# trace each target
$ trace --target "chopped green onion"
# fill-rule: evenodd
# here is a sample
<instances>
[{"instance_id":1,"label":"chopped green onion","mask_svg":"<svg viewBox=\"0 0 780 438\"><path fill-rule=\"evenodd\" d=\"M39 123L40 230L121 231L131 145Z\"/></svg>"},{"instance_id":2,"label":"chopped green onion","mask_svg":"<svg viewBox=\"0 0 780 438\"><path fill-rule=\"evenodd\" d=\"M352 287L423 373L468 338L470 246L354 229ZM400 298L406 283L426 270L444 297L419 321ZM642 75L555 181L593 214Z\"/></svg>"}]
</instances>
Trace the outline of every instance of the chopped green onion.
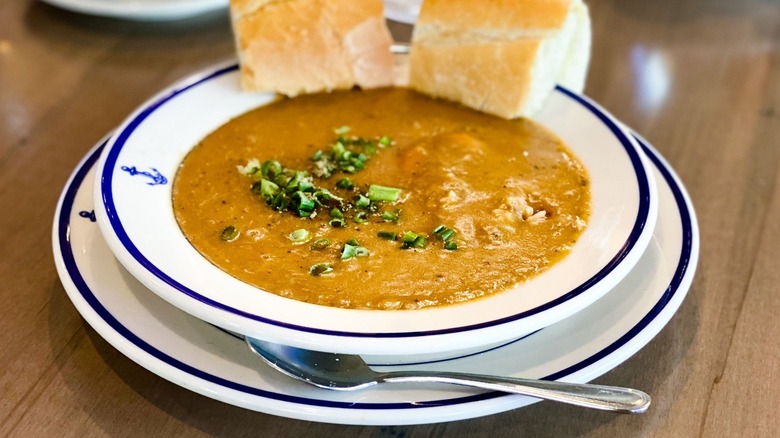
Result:
<instances>
[{"instance_id":1,"label":"chopped green onion","mask_svg":"<svg viewBox=\"0 0 780 438\"><path fill-rule=\"evenodd\" d=\"M367 197L361 194L356 198L355 203L354 203L356 208L363 209L367 208L371 205L371 200Z\"/></svg>"},{"instance_id":2,"label":"chopped green onion","mask_svg":"<svg viewBox=\"0 0 780 438\"><path fill-rule=\"evenodd\" d=\"M274 198L271 204L274 209L278 211L283 211L287 209L290 204L290 199L285 192L280 192Z\"/></svg>"},{"instance_id":3,"label":"chopped green onion","mask_svg":"<svg viewBox=\"0 0 780 438\"><path fill-rule=\"evenodd\" d=\"M314 187L312 179L307 172L299 171L295 171L292 177L285 185L287 193L292 193L299 190L305 192L312 192Z\"/></svg>"},{"instance_id":4,"label":"chopped green onion","mask_svg":"<svg viewBox=\"0 0 780 438\"><path fill-rule=\"evenodd\" d=\"M277 161L272 160L268 160L263 163L261 168L261 172L264 177L268 177L272 178L281 173L282 172L282 168L281 164Z\"/></svg>"},{"instance_id":5,"label":"chopped green onion","mask_svg":"<svg viewBox=\"0 0 780 438\"><path fill-rule=\"evenodd\" d=\"M322 238L313 242L310 247L313 250L322 250L326 248L331 245L332 241L326 238Z\"/></svg>"},{"instance_id":6,"label":"chopped green onion","mask_svg":"<svg viewBox=\"0 0 780 438\"><path fill-rule=\"evenodd\" d=\"M393 212L388 211L384 211L381 215L382 219L386 222L390 222L397 223L399 219L400 215L400 210L397 209Z\"/></svg>"},{"instance_id":7,"label":"chopped green onion","mask_svg":"<svg viewBox=\"0 0 780 438\"><path fill-rule=\"evenodd\" d=\"M329 221L329 225L332 227L337 228L345 227L346 223L344 219L342 219L334 218Z\"/></svg>"},{"instance_id":8,"label":"chopped green onion","mask_svg":"<svg viewBox=\"0 0 780 438\"><path fill-rule=\"evenodd\" d=\"M394 232L388 231L378 231L377 236L383 239L390 240L394 241L398 239L398 234Z\"/></svg>"},{"instance_id":9,"label":"chopped green onion","mask_svg":"<svg viewBox=\"0 0 780 438\"><path fill-rule=\"evenodd\" d=\"M220 238L224 241L229 242L235 241L239 237L240 233L238 229L235 226L231 225L224 228L220 234Z\"/></svg>"},{"instance_id":10,"label":"chopped green onion","mask_svg":"<svg viewBox=\"0 0 780 438\"><path fill-rule=\"evenodd\" d=\"M279 191L279 186L273 182L266 179L262 179L259 184L255 182L252 186L252 191L257 194L261 195L267 202L271 202L275 196Z\"/></svg>"},{"instance_id":11,"label":"chopped green onion","mask_svg":"<svg viewBox=\"0 0 780 438\"><path fill-rule=\"evenodd\" d=\"M417 248L421 249L427 247L427 237L416 233L411 231L406 231L402 237L402 249Z\"/></svg>"},{"instance_id":12,"label":"chopped green onion","mask_svg":"<svg viewBox=\"0 0 780 438\"><path fill-rule=\"evenodd\" d=\"M334 129L334 133L338 135L342 135L347 133L350 132L351 128L349 126L345 125L338 128Z\"/></svg>"},{"instance_id":13,"label":"chopped green onion","mask_svg":"<svg viewBox=\"0 0 780 438\"><path fill-rule=\"evenodd\" d=\"M344 216L342 212L337 208L333 208L330 212L330 217L336 219L344 219Z\"/></svg>"},{"instance_id":14,"label":"chopped green onion","mask_svg":"<svg viewBox=\"0 0 780 438\"><path fill-rule=\"evenodd\" d=\"M418 234L411 231L408 231L404 233L402 237L402 241L405 243L413 243L419 236Z\"/></svg>"},{"instance_id":15,"label":"chopped green onion","mask_svg":"<svg viewBox=\"0 0 780 438\"><path fill-rule=\"evenodd\" d=\"M296 244L300 244L304 243L309 240L309 232L305 229L297 229L289 234L288 237L292 242Z\"/></svg>"},{"instance_id":16,"label":"chopped green onion","mask_svg":"<svg viewBox=\"0 0 780 438\"><path fill-rule=\"evenodd\" d=\"M352 238L346 242L346 244L354 246L359 246L359 243L356 238Z\"/></svg>"},{"instance_id":17,"label":"chopped green onion","mask_svg":"<svg viewBox=\"0 0 780 438\"><path fill-rule=\"evenodd\" d=\"M323 188L318 188L313 194L318 204L322 206L333 207L342 206L343 202L343 199L335 195L328 190Z\"/></svg>"},{"instance_id":18,"label":"chopped green onion","mask_svg":"<svg viewBox=\"0 0 780 438\"><path fill-rule=\"evenodd\" d=\"M368 219L368 213L364 211L359 211L355 213L354 218L355 223L362 223L367 221Z\"/></svg>"},{"instance_id":19,"label":"chopped green onion","mask_svg":"<svg viewBox=\"0 0 780 438\"><path fill-rule=\"evenodd\" d=\"M333 268L329 264L325 263L321 263L313 265L309 268L310 275L314 276L318 276L332 272Z\"/></svg>"},{"instance_id":20,"label":"chopped green onion","mask_svg":"<svg viewBox=\"0 0 780 438\"><path fill-rule=\"evenodd\" d=\"M347 260L352 258L355 257L356 250L357 246L354 246L346 243L342 251L341 258L343 260Z\"/></svg>"},{"instance_id":21,"label":"chopped green onion","mask_svg":"<svg viewBox=\"0 0 780 438\"><path fill-rule=\"evenodd\" d=\"M312 215L316 206L315 198L311 194L300 191L296 191L292 196L292 204L296 211L300 217L308 217Z\"/></svg>"},{"instance_id":22,"label":"chopped green onion","mask_svg":"<svg viewBox=\"0 0 780 438\"><path fill-rule=\"evenodd\" d=\"M341 180L337 182L336 187L339 188L343 189L350 190L355 187L354 186L354 185L349 178L342 178Z\"/></svg>"},{"instance_id":23,"label":"chopped green onion","mask_svg":"<svg viewBox=\"0 0 780 438\"><path fill-rule=\"evenodd\" d=\"M355 257L364 257L369 255L369 251L365 248L360 246L353 245L346 243L342 251L341 258L343 260L348 260Z\"/></svg>"},{"instance_id":24,"label":"chopped green onion","mask_svg":"<svg viewBox=\"0 0 780 438\"><path fill-rule=\"evenodd\" d=\"M427 237L422 235L419 235L412 244L412 247L421 249L426 247L427 245Z\"/></svg>"},{"instance_id":25,"label":"chopped green onion","mask_svg":"<svg viewBox=\"0 0 780 438\"><path fill-rule=\"evenodd\" d=\"M443 225L439 225L433 230L433 234L440 238L444 243L444 248L447 250L454 250L458 247L457 243L452 240L456 237L457 233L456 231Z\"/></svg>"},{"instance_id":26,"label":"chopped green onion","mask_svg":"<svg viewBox=\"0 0 780 438\"><path fill-rule=\"evenodd\" d=\"M389 137L385 136L384 136L380 138L378 142L381 145L386 146L390 146L392 143L391 139Z\"/></svg>"},{"instance_id":27,"label":"chopped green onion","mask_svg":"<svg viewBox=\"0 0 780 438\"><path fill-rule=\"evenodd\" d=\"M368 156L372 156L377 153L377 148L374 144L370 143L368 143L363 146L363 152Z\"/></svg>"},{"instance_id":28,"label":"chopped green onion","mask_svg":"<svg viewBox=\"0 0 780 438\"><path fill-rule=\"evenodd\" d=\"M437 235L442 240L446 242L450 240L457 235L453 229L445 227L444 225L440 225L433 230L433 234Z\"/></svg>"},{"instance_id":29,"label":"chopped green onion","mask_svg":"<svg viewBox=\"0 0 780 438\"><path fill-rule=\"evenodd\" d=\"M372 201L379 202L393 202L397 201L401 193L401 189L397 188L383 186L377 185L370 185L367 193L367 197Z\"/></svg>"},{"instance_id":30,"label":"chopped green onion","mask_svg":"<svg viewBox=\"0 0 780 438\"><path fill-rule=\"evenodd\" d=\"M292 179L292 173L288 172L282 172L273 178L273 182L280 186L281 187L287 187L287 186Z\"/></svg>"},{"instance_id":31,"label":"chopped green onion","mask_svg":"<svg viewBox=\"0 0 780 438\"><path fill-rule=\"evenodd\" d=\"M290 179L285 186L287 191L290 193L297 191L301 181L304 177L306 173L302 172L296 171L291 179Z\"/></svg>"}]
</instances>

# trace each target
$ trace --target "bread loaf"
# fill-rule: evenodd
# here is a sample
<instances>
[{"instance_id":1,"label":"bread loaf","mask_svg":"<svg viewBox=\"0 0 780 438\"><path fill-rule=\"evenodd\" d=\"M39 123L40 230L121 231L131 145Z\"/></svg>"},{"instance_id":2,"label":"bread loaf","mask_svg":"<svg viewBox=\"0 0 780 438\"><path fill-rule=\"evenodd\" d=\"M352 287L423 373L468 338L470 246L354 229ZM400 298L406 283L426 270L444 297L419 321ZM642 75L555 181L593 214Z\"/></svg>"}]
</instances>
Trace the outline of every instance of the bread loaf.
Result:
<instances>
[{"instance_id":1,"label":"bread loaf","mask_svg":"<svg viewBox=\"0 0 780 438\"><path fill-rule=\"evenodd\" d=\"M530 116L540 108L557 83L578 92L583 91L590 52L590 21L587 8L580 0L498 0L484 1L462 0L425 0L413 33L410 61L409 86L426 94L459 102L467 106L506 118Z\"/></svg>"},{"instance_id":2,"label":"bread loaf","mask_svg":"<svg viewBox=\"0 0 780 438\"><path fill-rule=\"evenodd\" d=\"M274 91L291 97L299 94L350 88L356 85L365 89L393 84L393 60L390 50L392 40L383 16L382 0L230 0L231 16L240 62L242 88L248 91Z\"/></svg>"}]
</instances>

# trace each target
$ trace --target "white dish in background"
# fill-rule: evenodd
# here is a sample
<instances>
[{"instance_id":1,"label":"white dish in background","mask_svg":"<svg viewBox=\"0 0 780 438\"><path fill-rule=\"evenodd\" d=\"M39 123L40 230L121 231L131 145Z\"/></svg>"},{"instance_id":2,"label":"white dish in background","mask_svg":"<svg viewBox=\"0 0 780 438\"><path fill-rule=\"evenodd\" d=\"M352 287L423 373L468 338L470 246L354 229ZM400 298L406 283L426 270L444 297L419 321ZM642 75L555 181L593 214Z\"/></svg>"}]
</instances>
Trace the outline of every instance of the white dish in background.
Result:
<instances>
[{"instance_id":1,"label":"white dish in background","mask_svg":"<svg viewBox=\"0 0 780 438\"><path fill-rule=\"evenodd\" d=\"M152 21L179 20L222 9L227 9L229 0L41 0L47 3L65 9L76 12L93 15L132 20Z\"/></svg>"},{"instance_id":2,"label":"white dish in background","mask_svg":"<svg viewBox=\"0 0 780 438\"><path fill-rule=\"evenodd\" d=\"M123 19L147 21L156 21L175 20L188 18L205 13L228 8L229 0L41 0L44 2L57 7L79 13ZM420 0L385 0L385 15L388 19L412 25L416 20L421 2Z\"/></svg>"},{"instance_id":3,"label":"white dish in background","mask_svg":"<svg viewBox=\"0 0 780 438\"><path fill-rule=\"evenodd\" d=\"M92 186L99 149L97 145L78 166L63 190L53 224L53 248L58 272L69 297L87 322L114 347L148 370L183 387L221 401L265 413L313 421L365 425L412 424L451 421L487 415L528 405L538 400L529 397L438 385L389 385L352 392L325 391L291 379L264 365L242 342L172 306L141 285L114 259L95 223ZM476 356L416 366L422 368L582 382L590 381L617 366L647 344L668 322L682 302L690 286L698 260L699 236L695 215L685 190L667 163L653 150L647 147L659 185L659 219L650 245L635 268L621 283L595 304L560 322L512 344Z\"/></svg>"},{"instance_id":4,"label":"white dish in background","mask_svg":"<svg viewBox=\"0 0 780 438\"><path fill-rule=\"evenodd\" d=\"M415 24L422 2L422 0L384 0L384 14L388 19L408 24Z\"/></svg>"},{"instance_id":5,"label":"white dish in background","mask_svg":"<svg viewBox=\"0 0 780 438\"><path fill-rule=\"evenodd\" d=\"M99 177L95 180L94 193L98 223L112 252L137 279L166 300L197 317L234 332L289 345L319 350L393 357L397 361L404 355L454 355L512 340L570 316L594 302L623 278L638 260L651 237L657 214L657 198L654 178L647 172L644 154L614 119L588 100L560 88L555 91L536 119L557 134L581 160L591 175L592 211L588 226L568 256L546 272L509 291L461 304L411 311L349 310L309 304L266 293L229 275L208 262L183 236L173 215L170 184L182 159L202 138L232 118L273 99L273 95L241 92L236 64L211 69L169 87L142 106L124 122L107 145L97 165Z\"/></svg>"}]
</instances>

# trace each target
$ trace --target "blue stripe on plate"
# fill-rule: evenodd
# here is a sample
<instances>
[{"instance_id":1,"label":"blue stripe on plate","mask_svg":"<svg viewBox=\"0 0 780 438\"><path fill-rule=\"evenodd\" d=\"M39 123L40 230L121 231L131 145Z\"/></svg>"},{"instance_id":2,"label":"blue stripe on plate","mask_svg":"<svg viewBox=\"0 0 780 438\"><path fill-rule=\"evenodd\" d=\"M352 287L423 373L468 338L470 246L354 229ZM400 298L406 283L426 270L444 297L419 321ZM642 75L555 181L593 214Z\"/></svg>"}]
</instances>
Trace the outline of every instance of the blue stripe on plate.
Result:
<instances>
[{"instance_id":1,"label":"blue stripe on plate","mask_svg":"<svg viewBox=\"0 0 780 438\"><path fill-rule=\"evenodd\" d=\"M615 123L613 119L587 100L576 94L559 86L557 90L588 109L602 121L621 143L629 157L636 173L639 189L639 206L637 219L626 242L613 258L595 275L578 286L556 299L535 308L506 317L481 323L438 330L372 333L329 330L287 323L244 311L209 298L187 287L168 275L147 259L137 248L127 234L116 211L112 190L112 178L119 154L134 130L155 111L169 101L185 91L237 69L237 65L220 69L171 92L145 107L117 136L115 143L109 151L103 171L101 183L104 203L110 223L118 238L130 255L149 272L170 286L195 300L217 309L252 320L280 327L304 332L334 336L364 338L405 338L449 334L491 327L515 321L535 315L560 305L580 295L602 280L620 264L635 245L646 226L649 212L650 194L648 178L639 153L623 130Z\"/></svg>"}]
</instances>

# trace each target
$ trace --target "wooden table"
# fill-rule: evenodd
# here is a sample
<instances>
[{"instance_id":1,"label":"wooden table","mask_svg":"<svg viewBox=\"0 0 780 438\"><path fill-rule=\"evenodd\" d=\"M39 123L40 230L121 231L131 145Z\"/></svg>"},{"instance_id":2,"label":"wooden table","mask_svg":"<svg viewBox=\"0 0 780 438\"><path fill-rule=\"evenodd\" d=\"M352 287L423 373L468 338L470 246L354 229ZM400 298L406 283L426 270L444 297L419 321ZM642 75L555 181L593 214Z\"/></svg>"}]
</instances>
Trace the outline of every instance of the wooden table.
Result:
<instances>
[{"instance_id":1,"label":"wooden table","mask_svg":"<svg viewBox=\"0 0 780 438\"><path fill-rule=\"evenodd\" d=\"M685 302L667 327L643 350L596 382L642 388L655 397L650 411L641 416L619 416L545 402L493 416L444 424L396 427L338 426L286 419L241 409L198 395L154 375L119 353L86 324L69 300L54 270L50 232L55 204L68 175L87 150L149 96L172 81L235 55L230 27L225 11L174 23L139 23L85 16L60 10L34 0L10 0L0 3L0 286L0 436L373 436L396 437L451 436L780 436L780 288L780 145L780 3L774 0L590 0L594 28L593 55L586 93L647 137L674 166L692 195L701 227L702 251L696 279ZM398 38L408 37L409 28L393 26Z\"/></svg>"}]
</instances>

